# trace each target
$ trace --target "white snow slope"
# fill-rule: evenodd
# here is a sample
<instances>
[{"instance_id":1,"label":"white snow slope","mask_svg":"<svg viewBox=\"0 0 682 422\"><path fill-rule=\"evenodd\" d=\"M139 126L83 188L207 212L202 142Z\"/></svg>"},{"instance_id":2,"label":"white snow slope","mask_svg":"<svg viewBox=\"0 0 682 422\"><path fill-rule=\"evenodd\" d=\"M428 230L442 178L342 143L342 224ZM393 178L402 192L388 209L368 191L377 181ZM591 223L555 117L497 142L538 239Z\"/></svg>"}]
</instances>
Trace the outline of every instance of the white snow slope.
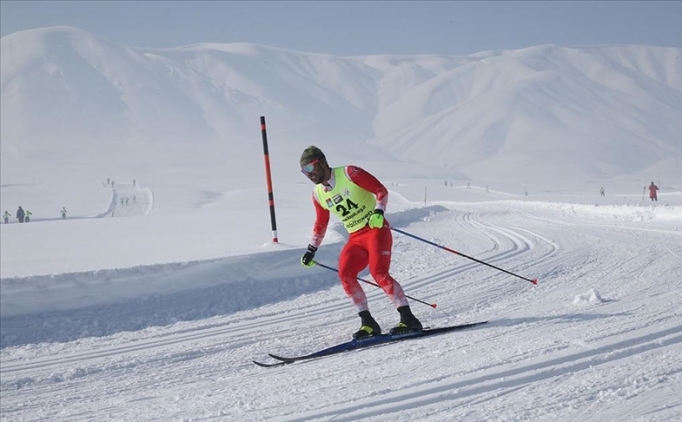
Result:
<instances>
[{"instance_id":1,"label":"white snow slope","mask_svg":"<svg viewBox=\"0 0 682 422\"><path fill-rule=\"evenodd\" d=\"M385 139L368 148L320 140L333 165L357 164L374 174L391 190L387 218L394 227L527 278L538 278L538 285L395 232L391 272L410 296L437 305L437 310L413 300L412 309L425 325L434 327L489 320L488 324L468 330L381 346L274 368L260 368L251 361L273 362L266 353L298 356L348 340L360 322L333 271L300 265L314 219L310 183L298 170L298 155L315 137L286 139L274 124L269 129L279 243L272 242L258 125L252 138L211 154L197 144L174 141L165 146L149 140L66 145L72 153L59 155L60 143L12 140L5 151L5 57L7 37L3 37L3 153L2 210L13 212L20 205L35 212L33 222L0 224L0 419L4 421L562 421L681 421L682 415L682 185L674 146L652 147L652 136L632 140L634 150L607 136L604 143L575 143L575 155L550 148L536 156L559 169L577 168L575 177L548 172L539 180L522 181L505 176L519 169L513 157L496 172L468 179L458 166L440 167L441 149L419 164L379 152ZM585 170L582 159L605 149L613 154L651 149L662 158L651 167L624 164L621 171L592 160L593 170ZM643 72L630 74L650 94L678 108L679 85L671 83L655 91L649 85L661 69L655 56L637 61ZM399 317L381 290L364 284L374 316L387 331ZM335 219L315 259L333 268L346 236ZM636 120L647 134L675 129L680 122L663 115ZM420 110L410 117L407 97L391 125L425 117ZM623 128L633 123L632 114L614 111L610 118ZM649 201L644 188L653 180L660 186L659 201ZM352 72L339 77L339 87L364 78ZM541 100L544 85L538 81L529 96ZM48 95L18 90L14 99ZM96 45L85 42L96 56L107 57ZM424 56L413 60L439 63L443 58ZM324 114L310 114L311 121L326 122ZM65 221L58 216L62 205L70 211ZM527 130L550 121L540 116ZM580 128L579 120L569 119L566 127ZM621 104L618 93L602 98ZM369 102L373 95L356 93L358 99ZM282 109L294 116L302 108ZM115 179L115 192L105 180ZM385 58L356 59L368 63ZM414 144L424 141L415 131ZM412 154L409 141L403 153Z\"/></svg>"}]
</instances>

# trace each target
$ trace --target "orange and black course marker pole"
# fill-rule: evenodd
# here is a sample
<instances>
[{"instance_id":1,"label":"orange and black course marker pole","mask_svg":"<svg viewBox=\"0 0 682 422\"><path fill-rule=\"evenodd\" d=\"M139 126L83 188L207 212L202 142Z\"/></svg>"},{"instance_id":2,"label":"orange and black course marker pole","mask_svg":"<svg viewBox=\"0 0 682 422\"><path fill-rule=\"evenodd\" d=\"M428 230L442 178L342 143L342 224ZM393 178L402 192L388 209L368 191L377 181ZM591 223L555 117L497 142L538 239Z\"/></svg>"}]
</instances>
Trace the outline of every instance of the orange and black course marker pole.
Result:
<instances>
[{"instance_id":1,"label":"orange and black course marker pole","mask_svg":"<svg viewBox=\"0 0 682 422\"><path fill-rule=\"evenodd\" d=\"M274 199L269 157L266 128L265 117L261 115L260 119L263 147L266 176L268 195L268 199L270 211L272 234L274 243L278 243Z\"/></svg>"}]
</instances>

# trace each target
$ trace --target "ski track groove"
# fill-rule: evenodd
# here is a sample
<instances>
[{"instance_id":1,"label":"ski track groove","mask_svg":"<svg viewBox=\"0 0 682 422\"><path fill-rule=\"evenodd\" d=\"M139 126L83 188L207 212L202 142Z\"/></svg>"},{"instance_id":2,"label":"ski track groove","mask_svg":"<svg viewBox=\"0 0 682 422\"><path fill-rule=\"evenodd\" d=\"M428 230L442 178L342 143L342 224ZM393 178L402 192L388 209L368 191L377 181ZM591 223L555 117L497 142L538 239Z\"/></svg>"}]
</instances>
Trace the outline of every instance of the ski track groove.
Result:
<instances>
[{"instance_id":1,"label":"ski track groove","mask_svg":"<svg viewBox=\"0 0 682 422\"><path fill-rule=\"evenodd\" d=\"M432 387L420 387L414 392L408 390L387 394L376 400L369 399L346 405L334 406L334 410L311 412L282 420L289 422L308 421L324 418L330 418L335 421L352 421L375 416L382 416L404 410L407 404L414 408L419 408L437 403L491 394L500 390L512 390L519 389L530 383L562 376L613 362L637 354L649 352L664 348L671 348L682 343L682 326L675 326L663 330L585 351L526 365L522 367L453 382L434 382Z\"/></svg>"}]
</instances>

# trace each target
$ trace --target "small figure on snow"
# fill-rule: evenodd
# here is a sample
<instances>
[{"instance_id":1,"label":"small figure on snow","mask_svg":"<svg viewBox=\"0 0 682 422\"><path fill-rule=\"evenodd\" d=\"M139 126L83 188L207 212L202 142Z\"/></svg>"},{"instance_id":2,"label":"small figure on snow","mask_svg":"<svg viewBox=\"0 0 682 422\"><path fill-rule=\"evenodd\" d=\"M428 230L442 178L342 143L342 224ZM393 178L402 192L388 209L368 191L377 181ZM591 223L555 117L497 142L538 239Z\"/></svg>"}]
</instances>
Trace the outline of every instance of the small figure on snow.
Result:
<instances>
[{"instance_id":1,"label":"small figure on snow","mask_svg":"<svg viewBox=\"0 0 682 422\"><path fill-rule=\"evenodd\" d=\"M17 212L16 211L16 216L17 220L21 223L23 223L25 218L25 212L21 206L19 206Z\"/></svg>"},{"instance_id":2,"label":"small figure on snow","mask_svg":"<svg viewBox=\"0 0 682 422\"><path fill-rule=\"evenodd\" d=\"M600 194L601 196L605 196L605 192L604 187L601 187L600 190Z\"/></svg>"},{"instance_id":3,"label":"small figure on snow","mask_svg":"<svg viewBox=\"0 0 682 422\"><path fill-rule=\"evenodd\" d=\"M30 218L32 214L29 210L26 210L25 213L24 222L26 222L26 223L30 221Z\"/></svg>"},{"instance_id":4,"label":"small figure on snow","mask_svg":"<svg viewBox=\"0 0 682 422\"><path fill-rule=\"evenodd\" d=\"M5 211L3 215L3 217L5 224L7 224L9 223L9 219L11 215L10 214L8 211Z\"/></svg>"},{"instance_id":5,"label":"small figure on snow","mask_svg":"<svg viewBox=\"0 0 682 422\"><path fill-rule=\"evenodd\" d=\"M60 212L62 217L62 219L64 219L66 218L67 211L65 207L64 206Z\"/></svg>"},{"instance_id":6,"label":"small figure on snow","mask_svg":"<svg viewBox=\"0 0 682 422\"><path fill-rule=\"evenodd\" d=\"M652 181L648 188L649 190L649 197L651 200L652 201L657 201L657 192L659 189L654 183L653 181Z\"/></svg>"}]
</instances>

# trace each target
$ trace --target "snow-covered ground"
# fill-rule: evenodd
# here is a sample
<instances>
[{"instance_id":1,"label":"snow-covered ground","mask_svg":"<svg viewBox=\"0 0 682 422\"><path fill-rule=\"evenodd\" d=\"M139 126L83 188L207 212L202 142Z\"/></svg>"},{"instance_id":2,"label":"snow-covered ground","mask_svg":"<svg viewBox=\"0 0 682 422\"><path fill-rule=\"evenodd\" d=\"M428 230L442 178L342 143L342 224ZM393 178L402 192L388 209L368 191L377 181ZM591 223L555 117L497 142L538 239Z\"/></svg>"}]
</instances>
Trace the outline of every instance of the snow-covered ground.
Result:
<instances>
[{"instance_id":1,"label":"snow-covered ground","mask_svg":"<svg viewBox=\"0 0 682 422\"><path fill-rule=\"evenodd\" d=\"M303 354L347 340L360 323L333 272L321 268L305 269L299 264L312 225L309 183L290 183L276 197L280 243L271 243L265 188L226 193L193 208L126 218L75 218L2 225L1 382L3 420L125 421L274 420L365 420L438 421L449 420L674 421L682 419L682 204L680 192L663 192L658 203L609 204L617 199L584 193L581 201L568 202L558 194L539 200L502 192L487 192L481 186L440 186L384 180L392 192L388 218L395 227L529 278L539 278L537 286L395 232L392 272L410 296L438 304L437 310L415 302L411 306L424 323L433 326L489 320L487 326L425 339L403 342L268 370L254 365L252 359L270 361L266 353ZM366 285L374 315L386 329L396 323L399 317L381 291ZM344 237L336 224L316 257L333 268ZM426 188L433 199L410 198ZM444 201L449 194L461 197L462 201ZM242 212L231 210L237 201ZM16 247L32 245L27 252Z\"/></svg>"}]
</instances>

